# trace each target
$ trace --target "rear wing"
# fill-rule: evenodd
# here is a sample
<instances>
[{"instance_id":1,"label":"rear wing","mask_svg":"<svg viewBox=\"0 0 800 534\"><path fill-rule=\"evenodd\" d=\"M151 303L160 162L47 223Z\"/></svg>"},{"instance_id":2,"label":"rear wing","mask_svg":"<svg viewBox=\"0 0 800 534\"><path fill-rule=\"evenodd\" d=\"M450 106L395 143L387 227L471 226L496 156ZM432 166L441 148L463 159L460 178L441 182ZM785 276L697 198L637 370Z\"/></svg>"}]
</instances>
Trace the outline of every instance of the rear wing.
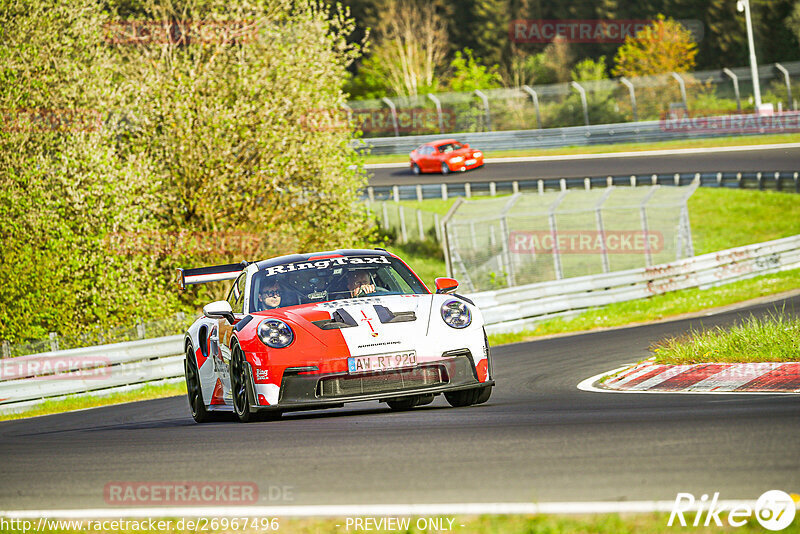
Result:
<instances>
[{"instance_id":1,"label":"rear wing","mask_svg":"<svg viewBox=\"0 0 800 534\"><path fill-rule=\"evenodd\" d=\"M238 263L190 269L184 269L178 268L178 282L181 289L185 289L187 285L200 284L217 281L230 280L235 279L250 263L246 261Z\"/></svg>"}]
</instances>

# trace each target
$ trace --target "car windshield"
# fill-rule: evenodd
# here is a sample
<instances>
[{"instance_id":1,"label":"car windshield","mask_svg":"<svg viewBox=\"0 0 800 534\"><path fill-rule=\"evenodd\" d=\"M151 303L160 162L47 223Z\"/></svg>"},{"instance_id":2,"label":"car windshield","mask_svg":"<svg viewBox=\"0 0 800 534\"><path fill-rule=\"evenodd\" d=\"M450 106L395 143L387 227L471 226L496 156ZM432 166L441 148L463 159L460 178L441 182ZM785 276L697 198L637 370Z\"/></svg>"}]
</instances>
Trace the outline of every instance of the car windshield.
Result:
<instances>
[{"instance_id":1,"label":"car windshield","mask_svg":"<svg viewBox=\"0 0 800 534\"><path fill-rule=\"evenodd\" d=\"M463 148L463 145L457 142L453 143L449 143L444 145L439 146L439 152L442 153L448 153Z\"/></svg>"},{"instance_id":2,"label":"car windshield","mask_svg":"<svg viewBox=\"0 0 800 534\"><path fill-rule=\"evenodd\" d=\"M252 312L298 305L368 296L413 294L429 294L427 289L402 261L382 255L342 256L293 262L263 268L252 276L250 306Z\"/></svg>"}]
</instances>

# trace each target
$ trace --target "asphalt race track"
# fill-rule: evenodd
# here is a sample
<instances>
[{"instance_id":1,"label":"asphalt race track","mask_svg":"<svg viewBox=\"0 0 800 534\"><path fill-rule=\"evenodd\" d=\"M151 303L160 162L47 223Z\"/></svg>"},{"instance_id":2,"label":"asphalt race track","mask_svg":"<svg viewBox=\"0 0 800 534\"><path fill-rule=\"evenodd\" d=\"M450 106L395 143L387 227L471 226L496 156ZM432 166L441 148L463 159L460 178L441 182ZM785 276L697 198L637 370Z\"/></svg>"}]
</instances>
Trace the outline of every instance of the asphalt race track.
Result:
<instances>
[{"instance_id":1,"label":"asphalt race track","mask_svg":"<svg viewBox=\"0 0 800 534\"><path fill-rule=\"evenodd\" d=\"M332 411L289 414L280 421L245 425L233 422L195 425L184 397L155 400L0 424L0 510L105 507L103 492L107 483L135 481L249 481L259 485L260 505L637 500L674 500L677 492L720 493L720 499L754 499L767 490L800 491L800 398L796 395L722 395L616 394L579 391L575 386L583 379L645 357L651 342L693 327L729 324L740 317L774 308L772 303L713 316L515 344L493 349L497 388L487 405L452 410L438 397L433 405L402 413L392 413L383 404L363 403ZM786 313L800 312L800 296L778 303Z\"/></svg>"},{"instance_id":2,"label":"asphalt race track","mask_svg":"<svg viewBox=\"0 0 800 534\"><path fill-rule=\"evenodd\" d=\"M437 173L414 176L407 167L371 169L370 185L375 186L475 182L560 178L578 178L600 176L649 175L655 173L706 172L797 171L800 166L800 148L780 148L776 149L746 150L717 153L685 154L624 157L612 157L504 163L494 162L486 163L483 168L463 173L452 173L446 176Z\"/></svg>"}]
</instances>

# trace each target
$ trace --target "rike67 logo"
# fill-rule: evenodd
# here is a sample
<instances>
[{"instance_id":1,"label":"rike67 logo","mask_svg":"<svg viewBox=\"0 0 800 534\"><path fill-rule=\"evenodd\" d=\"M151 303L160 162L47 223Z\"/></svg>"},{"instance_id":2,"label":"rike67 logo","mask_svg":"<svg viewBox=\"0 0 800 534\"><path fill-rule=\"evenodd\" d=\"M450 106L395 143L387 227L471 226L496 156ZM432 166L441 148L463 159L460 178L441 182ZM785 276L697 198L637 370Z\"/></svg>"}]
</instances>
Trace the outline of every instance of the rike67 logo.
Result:
<instances>
[{"instance_id":1,"label":"rike67 logo","mask_svg":"<svg viewBox=\"0 0 800 534\"><path fill-rule=\"evenodd\" d=\"M722 528L723 524L722 514L727 513L727 523L732 527L741 527L753 518L765 529L773 531L780 531L789 526L795 518L797 505L792 495L780 490L771 490L762 494L753 506L752 502L738 501L719 502L719 493L714 493L709 503L707 494L703 494L698 502L691 493L679 493L673 505L667 525L671 527L676 521L681 526L709 527L713 524Z\"/></svg>"}]
</instances>

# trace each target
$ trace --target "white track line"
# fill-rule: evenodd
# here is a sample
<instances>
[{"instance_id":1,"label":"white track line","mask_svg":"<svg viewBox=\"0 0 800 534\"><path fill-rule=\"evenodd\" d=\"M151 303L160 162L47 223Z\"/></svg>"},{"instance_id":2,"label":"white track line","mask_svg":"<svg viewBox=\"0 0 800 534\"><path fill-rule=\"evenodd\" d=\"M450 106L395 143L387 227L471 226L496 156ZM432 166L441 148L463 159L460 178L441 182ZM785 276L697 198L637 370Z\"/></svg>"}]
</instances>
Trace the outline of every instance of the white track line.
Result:
<instances>
[{"instance_id":1,"label":"white track line","mask_svg":"<svg viewBox=\"0 0 800 534\"><path fill-rule=\"evenodd\" d=\"M590 154L569 154L545 156L534 156L499 158L485 158L485 163L505 163L528 162L563 161L642 157L697 154L734 152L800 148L800 143L785 143L778 144L734 146L699 148L671 149L638 151L600 153ZM403 168L409 168L409 163L388 163L366 164L363 168L370 169Z\"/></svg>"},{"instance_id":2,"label":"white track line","mask_svg":"<svg viewBox=\"0 0 800 534\"><path fill-rule=\"evenodd\" d=\"M476 503L345 505L251 506L228 507L224 506L182 507L114 508L39 510L16 510L0 511L0 517L11 519L55 518L62 519L139 518L170 517L308 517L465 515L504 514L593 514L670 512L675 501L590 501L586 502L510 503ZM731 509L735 506L755 507L756 500L722 500L718 502L719 508ZM696 511L704 503L698 503L687 511Z\"/></svg>"}]
</instances>

